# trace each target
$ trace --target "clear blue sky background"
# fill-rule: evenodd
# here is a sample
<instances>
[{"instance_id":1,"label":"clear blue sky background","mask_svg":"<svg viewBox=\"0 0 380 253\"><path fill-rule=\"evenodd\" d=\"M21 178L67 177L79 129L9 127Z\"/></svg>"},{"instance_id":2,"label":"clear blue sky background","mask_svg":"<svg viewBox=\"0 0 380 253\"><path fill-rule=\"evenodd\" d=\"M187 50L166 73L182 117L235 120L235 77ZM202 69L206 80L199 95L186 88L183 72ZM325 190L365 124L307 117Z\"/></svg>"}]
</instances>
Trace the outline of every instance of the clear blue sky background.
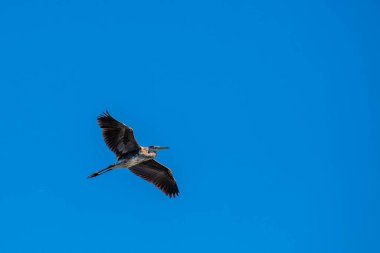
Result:
<instances>
[{"instance_id":1,"label":"clear blue sky background","mask_svg":"<svg viewBox=\"0 0 380 253\"><path fill-rule=\"evenodd\" d=\"M279 1L16 1L0 2L0 103L1 109L0 252L56 252L332 252L380 252L380 119L380 48L380 4L376 1ZM169 199L157 189L126 170L115 171L92 180L85 179L87 175L112 163L115 159L104 143L95 118L107 108L116 118L133 127L141 145L167 145L173 148L159 153L158 160L173 170L181 191L180 198Z\"/></svg>"}]
</instances>

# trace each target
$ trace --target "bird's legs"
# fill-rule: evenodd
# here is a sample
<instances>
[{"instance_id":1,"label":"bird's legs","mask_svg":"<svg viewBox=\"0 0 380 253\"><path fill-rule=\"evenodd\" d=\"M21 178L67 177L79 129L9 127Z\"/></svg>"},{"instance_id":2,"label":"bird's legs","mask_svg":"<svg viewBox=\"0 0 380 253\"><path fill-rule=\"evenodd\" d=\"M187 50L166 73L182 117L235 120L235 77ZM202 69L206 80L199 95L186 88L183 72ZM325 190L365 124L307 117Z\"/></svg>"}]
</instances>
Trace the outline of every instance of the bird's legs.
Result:
<instances>
[{"instance_id":1,"label":"bird's legs","mask_svg":"<svg viewBox=\"0 0 380 253\"><path fill-rule=\"evenodd\" d=\"M96 172L88 176L88 178L92 178L107 172L113 169L114 165L110 165L112 166L109 166L106 168Z\"/></svg>"}]
</instances>

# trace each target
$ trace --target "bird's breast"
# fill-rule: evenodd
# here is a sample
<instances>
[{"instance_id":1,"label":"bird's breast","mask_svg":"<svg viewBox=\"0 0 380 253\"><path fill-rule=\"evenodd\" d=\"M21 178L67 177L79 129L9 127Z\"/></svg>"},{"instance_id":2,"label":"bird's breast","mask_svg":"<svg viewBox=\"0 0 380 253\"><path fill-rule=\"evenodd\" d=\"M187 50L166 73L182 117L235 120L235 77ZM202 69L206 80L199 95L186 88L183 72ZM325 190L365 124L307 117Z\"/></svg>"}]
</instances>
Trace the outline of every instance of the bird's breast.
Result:
<instances>
[{"instance_id":1,"label":"bird's breast","mask_svg":"<svg viewBox=\"0 0 380 253\"><path fill-rule=\"evenodd\" d=\"M126 167L131 167L135 165L139 164L148 160L152 159L152 157L139 155L135 155L135 156L128 158L125 159L120 162Z\"/></svg>"}]
</instances>

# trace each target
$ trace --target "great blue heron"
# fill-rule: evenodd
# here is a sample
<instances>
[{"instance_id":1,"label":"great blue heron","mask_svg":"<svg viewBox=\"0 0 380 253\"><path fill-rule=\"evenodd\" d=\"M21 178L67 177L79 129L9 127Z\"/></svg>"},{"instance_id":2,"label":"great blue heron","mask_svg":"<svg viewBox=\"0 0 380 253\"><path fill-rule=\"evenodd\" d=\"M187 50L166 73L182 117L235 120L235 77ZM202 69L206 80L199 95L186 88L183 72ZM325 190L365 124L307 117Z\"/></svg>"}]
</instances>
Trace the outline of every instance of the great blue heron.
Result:
<instances>
[{"instance_id":1,"label":"great blue heron","mask_svg":"<svg viewBox=\"0 0 380 253\"><path fill-rule=\"evenodd\" d=\"M154 159L157 155L158 150L168 149L169 147L156 146L142 147L137 143L134 136L133 129L120 122L115 119L106 111L97 118L99 124L102 129L102 133L106 144L117 156L117 162L102 170L95 172L87 177L92 178L114 169L119 168L128 168L135 174L155 185L170 197L178 196L179 192L178 187L170 169L161 164Z\"/></svg>"}]
</instances>

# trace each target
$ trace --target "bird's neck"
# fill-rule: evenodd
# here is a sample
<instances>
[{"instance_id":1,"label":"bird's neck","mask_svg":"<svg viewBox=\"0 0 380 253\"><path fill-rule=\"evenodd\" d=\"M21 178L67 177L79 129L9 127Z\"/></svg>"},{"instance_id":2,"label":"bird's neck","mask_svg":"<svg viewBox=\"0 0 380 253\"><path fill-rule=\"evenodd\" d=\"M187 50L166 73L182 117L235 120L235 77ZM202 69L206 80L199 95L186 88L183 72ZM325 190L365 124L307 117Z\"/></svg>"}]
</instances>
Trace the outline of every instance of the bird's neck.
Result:
<instances>
[{"instance_id":1,"label":"bird's neck","mask_svg":"<svg viewBox=\"0 0 380 253\"><path fill-rule=\"evenodd\" d=\"M157 156L157 154L156 150L151 149L148 147L142 147L140 150L140 154L144 156L151 157L153 158Z\"/></svg>"}]
</instances>

